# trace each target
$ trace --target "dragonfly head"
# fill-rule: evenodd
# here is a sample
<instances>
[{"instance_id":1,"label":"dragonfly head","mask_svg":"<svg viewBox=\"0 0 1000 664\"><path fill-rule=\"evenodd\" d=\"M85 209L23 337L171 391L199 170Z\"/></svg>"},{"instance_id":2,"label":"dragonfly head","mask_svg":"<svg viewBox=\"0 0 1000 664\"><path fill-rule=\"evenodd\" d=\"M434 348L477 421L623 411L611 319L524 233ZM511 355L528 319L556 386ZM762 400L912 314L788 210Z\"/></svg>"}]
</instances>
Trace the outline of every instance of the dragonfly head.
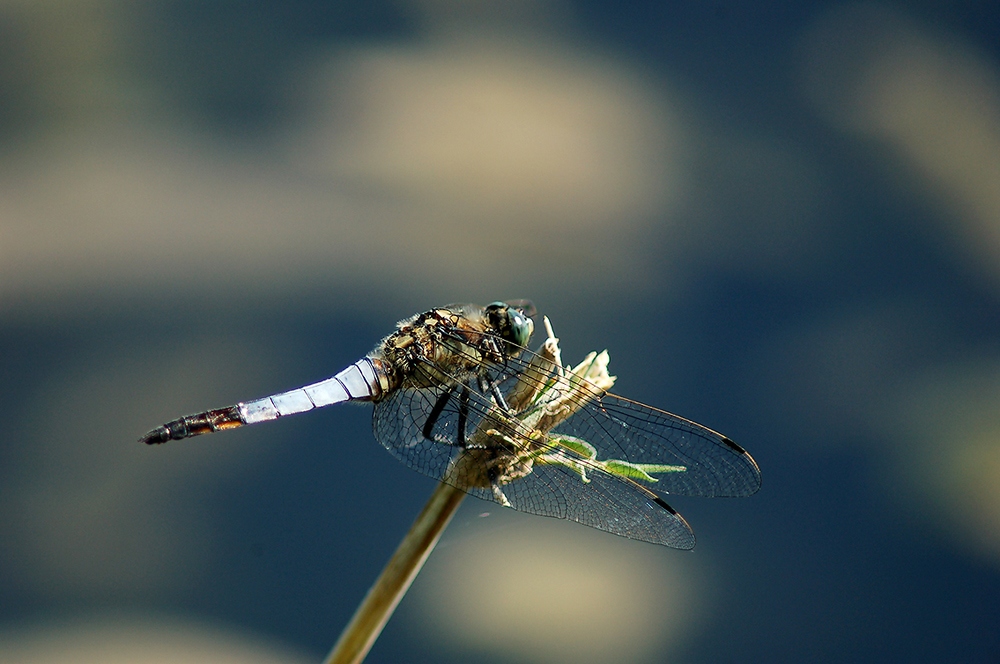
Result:
<instances>
[{"instance_id":1,"label":"dragonfly head","mask_svg":"<svg viewBox=\"0 0 1000 664\"><path fill-rule=\"evenodd\" d=\"M533 331L533 321L520 307L502 302L495 302L485 307L485 313L490 324L497 332L502 339L513 345L512 351L519 351L527 345Z\"/></svg>"}]
</instances>

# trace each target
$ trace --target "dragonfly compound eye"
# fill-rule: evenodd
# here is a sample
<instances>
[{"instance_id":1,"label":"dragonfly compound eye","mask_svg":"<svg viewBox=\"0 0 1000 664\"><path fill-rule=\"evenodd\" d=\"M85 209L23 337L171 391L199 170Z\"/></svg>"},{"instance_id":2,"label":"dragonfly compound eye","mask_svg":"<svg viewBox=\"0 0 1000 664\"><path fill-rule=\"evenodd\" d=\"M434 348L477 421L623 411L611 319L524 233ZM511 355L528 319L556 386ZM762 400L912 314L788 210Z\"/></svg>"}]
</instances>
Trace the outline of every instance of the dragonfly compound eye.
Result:
<instances>
[{"instance_id":1,"label":"dragonfly compound eye","mask_svg":"<svg viewBox=\"0 0 1000 664\"><path fill-rule=\"evenodd\" d=\"M526 346L533 332L533 321L518 310L509 307L508 312L509 331L507 339L517 345L522 347Z\"/></svg>"},{"instance_id":2,"label":"dragonfly compound eye","mask_svg":"<svg viewBox=\"0 0 1000 664\"><path fill-rule=\"evenodd\" d=\"M502 302L496 302L487 306L485 310L489 323L502 339L518 347L524 347L528 342L533 331L533 321L520 311Z\"/></svg>"}]
</instances>

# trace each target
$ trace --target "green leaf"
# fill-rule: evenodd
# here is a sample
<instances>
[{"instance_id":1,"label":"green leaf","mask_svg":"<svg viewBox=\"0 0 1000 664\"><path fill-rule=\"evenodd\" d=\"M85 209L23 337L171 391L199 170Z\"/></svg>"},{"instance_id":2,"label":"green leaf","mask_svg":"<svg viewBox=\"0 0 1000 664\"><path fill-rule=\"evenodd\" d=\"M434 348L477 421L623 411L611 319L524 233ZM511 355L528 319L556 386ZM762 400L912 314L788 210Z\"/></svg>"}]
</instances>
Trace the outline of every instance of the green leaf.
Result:
<instances>
[{"instance_id":1,"label":"green leaf","mask_svg":"<svg viewBox=\"0 0 1000 664\"><path fill-rule=\"evenodd\" d=\"M560 452L549 454L542 454L535 459L535 465L560 465L576 473L584 483L589 483L590 479L587 476L585 467L579 460L568 457Z\"/></svg>"},{"instance_id":2,"label":"green leaf","mask_svg":"<svg viewBox=\"0 0 1000 664\"><path fill-rule=\"evenodd\" d=\"M562 434L551 434L550 441L556 443L583 458L592 460L596 459L597 451L595 447L585 440L571 436Z\"/></svg>"},{"instance_id":3,"label":"green leaf","mask_svg":"<svg viewBox=\"0 0 1000 664\"><path fill-rule=\"evenodd\" d=\"M651 473L684 472L687 467L674 465L652 464L633 463L621 460L611 459L602 463L607 472L620 476L652 483L659 482L657 478L652 477Z\"/></svg>"}]
</instances>

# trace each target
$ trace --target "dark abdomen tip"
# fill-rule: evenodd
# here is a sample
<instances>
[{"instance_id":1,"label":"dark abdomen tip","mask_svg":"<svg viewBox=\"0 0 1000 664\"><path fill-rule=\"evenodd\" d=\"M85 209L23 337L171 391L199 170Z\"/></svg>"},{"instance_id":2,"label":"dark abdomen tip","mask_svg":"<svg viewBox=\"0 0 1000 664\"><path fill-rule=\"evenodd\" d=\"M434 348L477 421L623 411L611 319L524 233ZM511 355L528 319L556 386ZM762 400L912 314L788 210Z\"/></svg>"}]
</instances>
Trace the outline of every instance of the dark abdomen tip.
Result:
<instances>
[{"instance_id":1,"label":"dark abdomen tip","mask_svg":"<svg viewBox=\"0 0 1000 664\"><path fill-rule=\"evenodd\" d=\"M149 432L139 439L139 441L148 445L159 444L163 443L170 439L170 434L168 430L164 425Z\"/></svg>"}]
</instances>

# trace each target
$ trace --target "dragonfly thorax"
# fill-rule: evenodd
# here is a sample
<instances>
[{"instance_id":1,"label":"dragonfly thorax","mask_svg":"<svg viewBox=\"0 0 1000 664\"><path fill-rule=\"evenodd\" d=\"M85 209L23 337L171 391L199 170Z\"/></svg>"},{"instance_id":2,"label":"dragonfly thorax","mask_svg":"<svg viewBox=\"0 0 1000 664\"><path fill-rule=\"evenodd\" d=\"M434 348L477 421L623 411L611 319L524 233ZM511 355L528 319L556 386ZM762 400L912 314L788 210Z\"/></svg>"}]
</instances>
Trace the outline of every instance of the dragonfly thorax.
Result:
<instances>
[{"instance_id":1,"label":"dragonfly thorax","mask_svg":"<svg viewBox=\"0 0 1000 664\"><path fill-rule=\"evenodd\" d=\"M502 364L506 357L508 344L481 309L476 312L446 308L438 308L401 321L395 332L384 339L371 354L372 359L380 360L391 390L397 387L423 388L457 384L483 372L486 367Z\"/></svg>"}]
</instances>

